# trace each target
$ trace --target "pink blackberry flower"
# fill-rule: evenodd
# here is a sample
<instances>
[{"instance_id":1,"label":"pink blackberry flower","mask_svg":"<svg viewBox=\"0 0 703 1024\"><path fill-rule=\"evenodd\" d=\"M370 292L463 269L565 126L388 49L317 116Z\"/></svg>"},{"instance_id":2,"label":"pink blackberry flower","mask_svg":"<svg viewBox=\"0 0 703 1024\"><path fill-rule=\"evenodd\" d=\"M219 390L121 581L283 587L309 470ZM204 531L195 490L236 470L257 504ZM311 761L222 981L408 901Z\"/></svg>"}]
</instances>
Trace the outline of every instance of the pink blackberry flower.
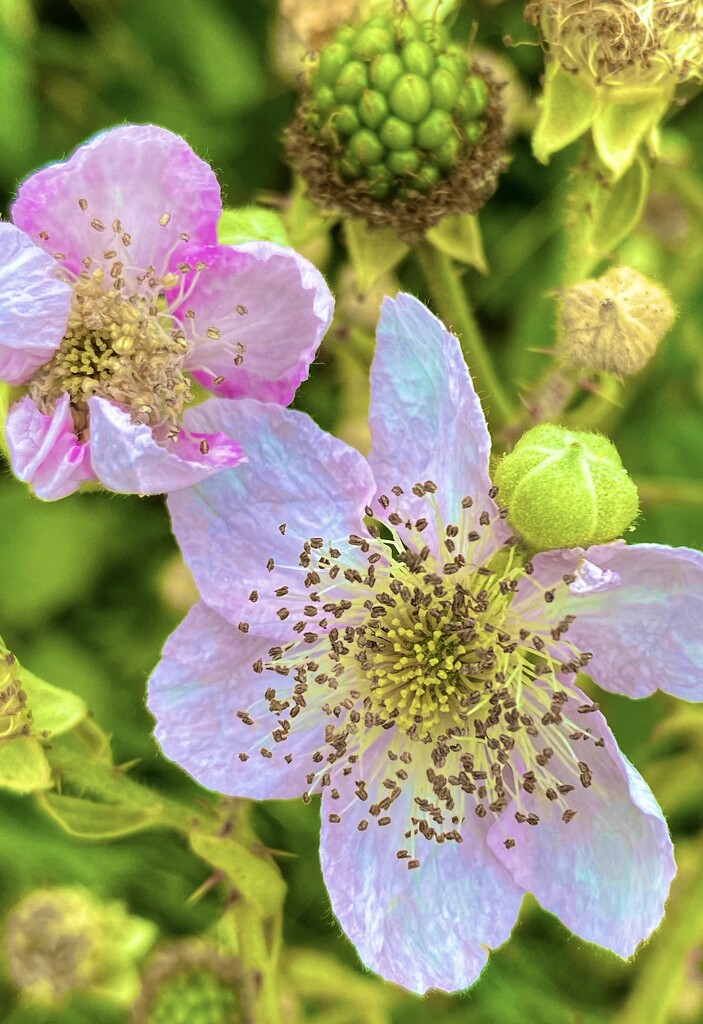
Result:
<instances>
[{"instance_id":1,"label":"pink blackberry flower","mask_svg":"<svg viewBox=\"0 0 703 1024\"><path fill-rule=\"evenodd\" d=\"M462 989L476 980L491 949L507 940L526 891L579 935L627 958L659 923L675 865L666 823L648 786L621 753L598 707L578 687L577 673L585 671L604 688L640 698L659 688L690 700L703 700L703 555L691 550L617 542L588 549L551 551L526 562L509 533L488 474L490 445L486 424L456 339L412 296L384 301L372 374L372 449L368 461L299 413L250 401L206 403L185 417L192 430L234 433L250 453L250 464L169 496L174 530L203 597L168 641L149 686L161 748L206 787L253 799L322 796L321 861L334 912L368 968L411 989Z\"/></svg>"},{"instance_id":2,"label":"pink blackberry flower","mask_svg":"<svg viewBox=\"0 0 703 1024\"><path fill-rule=\"evenodd\" d=\"M9 410L5 433L14 472L46 500L67 496L85 482L98 479L108 490L156 494L196 483L243 459L238 440L221 432L185 431L181 416L192 398L192 380L225 397L248 397L287 404L303 379L332 316L333 300L321 276L311 264L288 248L260 241L234 247L217 244L216 228L221 211L220 190L214 173L181 138L159 127L129 125L106 131L77 149L67 161L53 164L31 175L21 186L11 211L13 223L0 223L0 378L26 391Z\"/></svg>"}]
</instances>

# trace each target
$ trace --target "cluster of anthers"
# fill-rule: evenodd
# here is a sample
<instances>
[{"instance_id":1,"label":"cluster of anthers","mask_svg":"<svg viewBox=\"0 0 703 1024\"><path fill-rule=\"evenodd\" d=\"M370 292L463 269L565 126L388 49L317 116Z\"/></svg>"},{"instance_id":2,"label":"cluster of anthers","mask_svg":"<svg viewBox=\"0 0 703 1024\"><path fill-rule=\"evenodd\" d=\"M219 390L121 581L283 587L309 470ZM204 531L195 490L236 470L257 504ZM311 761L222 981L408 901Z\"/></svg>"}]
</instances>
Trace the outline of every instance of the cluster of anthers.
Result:
<instances>
[{"instance_id":1,"label":"cluster of anthers","mask_svg":"<svg viewBox=\"0 0 703 1024\"><path fill-rule=\"evenodd\" d=\"M27 706L27 694L22 688L15 675L14 669L16 662L14 655L6 650L0 662L0 741L30 735L33 730L33 716L31 711Z\"/></svg>"},{"instance_id":2,"label":"cluster of anthers","mask_svg":"<svg viewBox=\"0 0 703 1024\"><path fill-rule=\"evenodd\" d=\"M100 240L100 255L84 256L80 273L67 267L64 252L52 254L61 266L60 272L73 287L72 303L63 340L51 359L38 370L28 385L29 394L43 413L51 414L61 394L69 393L74 427L80 440L84 440L88 423L88 398L102 396L129 411L134 422L151 425L157 442L177 439L181 414L192 397L189 378L184 365L201 334L212 342L220 339L220 330L212 324L200 330L194 310L184 307L208 265L203 260L174 262L174 252L189 242L189 235L182 232L160 266L134 267L130 261L131 235L117 218L109 226L93 216L89 225ZM211 374L214 386L222 385L226 379L189 360L187 369ZM237 343L232 360L237 367L244 361L245 345ZM81 213L90 216L87 199L76 200ZM172 216L166 211L159 218L160 227L167 227ZM50 240L47 231L41 231L38 236L45 244ZM244 317L248 310L239 304L236 311Z\"/></svg>"},{"instance_id":3,"label":"cluster of anthers","mask_svg":"<svg viewBox=\"0 0 703 1024\"><path fill-rule=\"evenodd\" d=\"M597 84L645 87L703 78L703 3L698 0L530 0L525 9L526 20L538 27L548 51L568 72L589 74Z\"/></svg>"},{"instance_id":4,"label":"cluster of anthers","mask_svg":"<svg viewBox=\"0 0 703 1024\"><path fill-rule=\"evenodd\" d=\"M412 490L427 503L427 516L410 521L399 510L400 486L379 499L384 517L367 507L367 535L352 534L336 546L320 537L305 538L298 556L299 589L276 585L277 569L294 569L268 561L273 595L251 592L249 601L278 597L277 619L290 624L290 636L253 665L254 672L292 681L263 687L264 700L236 714L245 725L254 726L272 715L271 742L284 746L296 729L307 730L297 716L320 718L320 745L308 754L285 754L286 763L300 762L302 799L327 787L340 804L328 821L338 823L344 813L358 816L358 831L394 823L400 844L396 855L412 869L420 865L415 839L462 842L462 824L468 814L501 816L510 805L517 826L538 826L541 815L558 813L565 824L576 816L568 795L593 783L585 749L605 744L583 720L598 707L569 690L567 681L587 666L592 654L579 651L565 638L575 617L548 615L519 619L524 587L548 606L559 600L557 590L539 586L514 537L504 540L506 509L482 512L476 521L473 499L464 497L460 522L441 528L435 483L425 480ZM442 530L443 563L433 555L422 533ZM351 778L359 804L345 802L335 787L343 777ZM252 747L238 756L272 758L272 749ZM568 587L576 578L567 573L559 586ZM520 840L508 837L504 844L509 850ZM238 629L248 633L250 624L242 620Z\"/></svg>"}]
</instances>

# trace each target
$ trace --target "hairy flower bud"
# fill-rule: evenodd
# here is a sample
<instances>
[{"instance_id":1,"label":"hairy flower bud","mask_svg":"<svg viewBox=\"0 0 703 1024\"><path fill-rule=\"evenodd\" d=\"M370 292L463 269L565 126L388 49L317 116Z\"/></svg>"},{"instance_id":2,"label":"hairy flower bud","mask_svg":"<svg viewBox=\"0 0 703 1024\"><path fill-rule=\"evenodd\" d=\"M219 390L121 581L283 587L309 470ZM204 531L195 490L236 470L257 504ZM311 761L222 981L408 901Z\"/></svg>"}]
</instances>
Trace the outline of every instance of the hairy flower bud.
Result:
<instances>
[{"instance_id":1,"label":"hairy flower bud","mask_svg":"<svg viewBox=\"0 0 703 1024\"><path fill-rule=\"evenodd\" d=\"M608 84L640 88L703 78L703 2L696 0L585 0L530 0L525 9L525 19L538 27L551 56L570 72L577 72L589 77L597 84Z\"/></svg>"},{"instance_id":2,"label":"hairy flower bud","mask_svg":"<svg viewBox=\"0 0 703 1024\"><path fill-rule=\"evenodd\" d=\"M225 955L210 943L187 940L170 945L160 950L150 962L143 976L141 993L132 1010L132 1024L248 1024L252 1021L251 1000L239 961L234 957Z\"/></svg>"},{"instance_id":3,"label":"hairy flower bud","mask_svg":"<svg viewBox=\"0 0 703 1024\"><path fill-rule=\"evenodd\" d=\"M451 41L447 29L439 23L419 21L406 14L372 17L358 27L343 26L311 63L298 113L286 136L289 159L306 182L310 196L325 208L342 209L376 227L390 225L403 237L412 242L447 213L476 212L493 192L505 161L499 88L480 64L470 64L465 50Z\"/></svg>"},{"instance_id":4,"label":"hairy flower bud","mask_svg":"<svg viewBox=\"0 0 703 1024\"><path fill-rule=\"evenodd\" d=\"M636 488L623 466L615 446L606 437L594 433L571 431L553 424L542 424L526 432L512 451L501 459L494 476L502 501L509 507L508 522L528 547L535 551L589 546L615 540L631 525L638 513L638 498Z\"/></svg>"},{"instance_id":5,"label":"hairy flower bud","mask_svg":"<svg viewBox=\"0 0 703 1024\"><path fill-rule=\"evenodd\" d=\"M573 364L593 371L606 371L621 377L631 376L643 369L674 322L675 308L666 290L631 267L613 267L597 280L589 280L560 291L559 330L563 344Z\"/></svg>"},{"instance_id":6,"label":"hairy flower bud","mask_svg":"<svg viewBox=\"0 0 703 1024\"><path fill-rule=\"evenodd\" d=\"M10 913L5 927L5 953L8 973L12 982L28 996L39 1001L56 1003L73 993L90 991L120 1002L131 1002L139 982L134 960L144 954L155 938L155 925L127 914L122 904L117 902L100 903L78 886L36 890L23 899Z\"/></svg>"}]
</instances>

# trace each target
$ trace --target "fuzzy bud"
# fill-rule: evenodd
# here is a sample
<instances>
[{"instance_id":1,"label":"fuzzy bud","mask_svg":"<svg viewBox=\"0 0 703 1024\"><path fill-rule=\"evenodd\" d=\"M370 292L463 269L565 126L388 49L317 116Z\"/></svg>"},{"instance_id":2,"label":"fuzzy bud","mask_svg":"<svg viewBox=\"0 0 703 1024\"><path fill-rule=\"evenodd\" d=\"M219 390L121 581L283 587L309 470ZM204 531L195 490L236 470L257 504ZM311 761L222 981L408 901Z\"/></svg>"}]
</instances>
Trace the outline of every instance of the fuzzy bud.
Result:
<instances>
[{"instance_id":1,"label":"fuzzy bud","mask_svg":"<svg viewBox=\"0 0 703 1024\"><path fill-rule=\"evenodd\" d=\"M120 1002L131 1002L138 987L138 975L134 961L145 953L153 941L156 929L152 923L128 914L119 902L102 903L94 899L89 892L77 886L36 890L24 898L9 914L5 930L5 953L8 973L12 982L27 996L40 1002L57 1003L75 992L90 992Z\"/></svg>"},{"instance_id":2,"label":"fuzzy bud","mask_svg":"<svg viewBox=\"0 0 703 1024\"><path fill-rule=\"evenodd\" d=\"M141 993L132 1010L132 1024L249 1024L253 1019L250 992L238 960L223 953L211 943L186 940L174 943L160 950L150 962L143 976Z\"/></svg>"},{"instance_id":3,"label":"fuzzy bud","mask_svg":"<svg viewBox=\"0 0 703 1024\"><path fill-rule=\"evenodd\" d=\"M498 175L505 163L500 88L480 66L470 63L465 49L451 41L447 28L438 22L416 20L407 13L373 17L359 26L344 26L311 62L298 115L286 134L289 159L306 183L310 196L325 208L343 210L375 227L391 226L403 239L413 242L447 213L476 212L494 191Z\"/></svg>"},{"instance_id":4,"label":"fuzzy bud","mask_svg":"<svg viewBox=\"0 0 703 1024\"><path fill-rule=\"evenodd\" d=\"M624 468L614 445L604 436L593 433L570 431L554 424L542 424L526 432L511 452L502 458L494 475L495 482L500 489L500 499L509 507L508 522L532 552L563 548L586 547L615 540L631 525L638 513L638 499L636 487Z\"/></svg>"},{"instance_id":5,"label":"fuzzy bud","mask_svg":"<svg viewBox=\"0 0 703 1024\"><path fill-rule=\"evenodd\" d=\"M525 9L525 19L538 27L551 56L568 72L577 72L591 79L596 85L609 84L640 89L690 80L699 81L703 78L703 2L696 0L677 2L670 0L592 0L588 3L578 0L530 0Z\"/></svg>"},{"instance_id":6,"label":"fuzzy bud","mask_svg":"<svg viewBox=\"0 0 703 1024\"><path fill-rule=\"evenodd\" d=\"M632 268L622 266L611 269L598 279L586 281L561 291L558 317L561 340L573 364L591 371L606 371L622 378L633 375L642 370L675 320L675 308L666 290Z\"/></svg>"}]
</instances>

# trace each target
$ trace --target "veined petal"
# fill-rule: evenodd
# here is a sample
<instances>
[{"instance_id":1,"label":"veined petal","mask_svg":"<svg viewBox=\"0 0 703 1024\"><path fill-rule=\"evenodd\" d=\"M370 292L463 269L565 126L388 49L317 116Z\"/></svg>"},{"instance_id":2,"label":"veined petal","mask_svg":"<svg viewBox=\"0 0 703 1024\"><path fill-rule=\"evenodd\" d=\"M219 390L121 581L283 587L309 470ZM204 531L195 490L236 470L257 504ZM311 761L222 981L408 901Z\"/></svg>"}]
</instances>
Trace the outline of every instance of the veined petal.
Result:
<instances>
[{"instance_id":1,"label":"veined petal","mask_svg":"<svg viewBox=\"0 0 703 1024\"><path fill-rule=\"evenodd\" d=\"M250 397L286 405L291 401L300 382L307 378L310 365L332 318L334 301L322 276L312 264L291 249L267 242L252 242L235 247L222 245L189 250L186 259L192 266L205 262L193 291L178 312L196 339L186 364L202 384L218 394L228 398ZM218 333L216 340L207 336L207 330L215 328ZM182 317L186 310L192 311L194 318ZM241 366L233 361L242 352ZM224 378L218 385L212 381Z\"/></svg>"},{"instance_id":2,"label":"veined petal","mask_svg":"<svg viewBox=\"0 0 703 1024\"><path fill-rule=\"evenodd\" d=\"M85 256L99 262L104 251L120 245L120 236L126 233L131 236L124 262L141 270L151 266L163 273L170 255L185 245L179 236L185 232L193 244L215 244L217 221L221 211L220 189L213 171L181 137L154 125L128 125L106 130L75 150L67 161L50 164L23 181L11 210L13 222L51 254L61 252L68 267L80 273Z\"/></svg>"},{"instance_id":3,"label":"veined petal","mask_svg":"<svg viewBox=\"0 0 703 1024\"><path fill-rule=\"evenodd\" d=\"M509 532L497 518L496 507L488 495L491 484L488 473L491 438L458 341L428 309L414 297L401 293L394 299L384 298L377 334L376 352L371 371L370 427L373 440L369 460L381 492L392 497L391 508L413 521L428 516L427 502L411 494L413 485L430 479L439 487L434 495L441 525L465 523L465 530L481 529L477 522L482 511L489 511L496 543L501 543ZM396 484L402 487L405 495L396 499L388 490ZM470 510L462 510L462 498L469 496L475 502ZM438 541L435 527L435 547Z\"/></svg>"},{"instance_id":4,"label":"veined petal","mask_svg":"<svg viewBox=\"0 0 703 1024\"><path fill-rule=\"evenodd\" d=\"M380 826L373 817L363 834L356 827L367 810L353 793L354 776L344 779L338 776L334 783L341 796L335 800L330 789L323 790L321 849L321 862L334 913L366 966L380 975L421 994L431 988L455 991L475 983L487 959L489 948L502 944L511 933L524 893L486 844L487 824L473 815L462 824L463 843L448 841L441 845L418 837L412 854L420 860L420 867L408 869L408 861L396 858L397 844L408 846L408 841L391 834L392 825ZM404 822L412 814L411 791L406 788L406 796L395 803L390 814ZM330 821L330 813L342 820Z\"/></svg>"},{"instance_id":5,"label":"veined petal","mask_svg":"<svg viewBox=\"0 0 703 1024\"><path fill-rule=\"evenodd\" d=\"M91 447L94 472L106 488L121 493L160 494L191 486L225 469L238 465L243 458L240 446L221 433L187 435L182 432L177 440L164 447L156 442L150 426L134 423L128 413L108 400L93 396L89 400Z\"/></svg>"},{"instance_id":6,"label":"veined petal","mask_svg":"<svg viewBox=\"0 0 703 1024\"><path fill-rule=\"evenodd\" d=\"M365 505L374 493L374 481L366 462L355 450L319 429L307 415L247 398L235 401L213 399L185 413L185 423L189 430L224 433L237 439L249 461L234 472L224 472L195 487L171 495L168 500L175 534L204 600L235 625L242 619L261 626L267 636L278 636L281 625L274 612L283 603L272 595L272 586L288 585L292 593L306 596L303 581L306 572L298 559L303 542L318 535L346 550L348 534L361 531ZM275 584L267 563L271 558L276 567ZM252 590L261 594L255 604L248 601Z\"/></svg>"},{"instance_id":7,"label":"veined petal","mask_svg":"<svg viewBox=\"0 0 703 1024\"><path fill-rule=\"evenodd\" d=\"M258 799L300 797L306 788L305 774L315 767L310 758L320 740L324 716L309 714L310 709L295 722L285 741L275 743L271 737L273 717L263 695L273 676L254 672L252 665L260 658L267 659L272 640L246 635L199 601L167 641L162 657L149 682L148 705L157 722L155 735L166 756L176 762L204 786L228 795ZM251 716L248 725L237 713Z\"/></svg>"},{"instance_id":8,"label":"veined petal","mask_svg":"<svg viewBox=\"0 0 703 1024\"><path fill-rule=\"evenodd\" d=\"M557 599L549 607L549 616L575 615L567 639L577 647L594 655L586 670L601 687L633 697L644 697L659 689L690 701L703 701L703 554L695 550L651 544L631 545L616 543L579 550L543 553L534 558L534 580L545 587L561 580L564 573L573 573L577 580L567 589L562 585L557 592ZM532 592L531 613L546 618L548 612L538 594Z\"/></svg>"},{"instance_id":9,"label":"veined petal","mask_svg":"<svg viewBox=\"0 0 703 1024\"><path fill-rule=\"evenodd\" d=\"M37 496L45 500L60 499L74 492L84 483L95 478L91 463L90 444L80 444L74 432L68 396L60 398L52 415L43 415L29 396L25 397L10 408L6 423L6 437L13 471L19 479L31 485Z\"/></svg>"},{"instance_id":10,"label":"veined petal","mask_svg":"<svg viewBox=\"0 0 703 1024\"><path fill-rule=\"evenodd\" d=\"M59 345L64 334L71 303L71 286L56 277L56 261L32 242L28 235L11 224L2 222L0 226L0 379L14 385L24 384L41 365L49 360Z\"/></svg>"},{"instance_id":11,"label":"veined petal","mask_svg":"<svg viewBox=\"0 0 703 1024\"><path fill-rule=\"evenodd\" d=\"M596 712L587 715L592 734L604 740L601 747L592 742L573 741L578 755L588 766L593 778L588 788L577 787L563 799L577 814L567 825L561 818L564 802L548 802L521 792L519 805L512 803L489 830L489 845L511 872L517 884L534 893L541 904L580 937L610 949L622 957L629 957L659 924L675 869L672 846L665 819L646 783L619 750L603 716ZM562 712L577 718L576 705L589 699L572 687L570 697ZM514 813L518 809L526 813L533 811L541 815L538 825L516 824ZM506 838L516 841L512 849L504 846Z\"/></svg>"}]
</instances>

